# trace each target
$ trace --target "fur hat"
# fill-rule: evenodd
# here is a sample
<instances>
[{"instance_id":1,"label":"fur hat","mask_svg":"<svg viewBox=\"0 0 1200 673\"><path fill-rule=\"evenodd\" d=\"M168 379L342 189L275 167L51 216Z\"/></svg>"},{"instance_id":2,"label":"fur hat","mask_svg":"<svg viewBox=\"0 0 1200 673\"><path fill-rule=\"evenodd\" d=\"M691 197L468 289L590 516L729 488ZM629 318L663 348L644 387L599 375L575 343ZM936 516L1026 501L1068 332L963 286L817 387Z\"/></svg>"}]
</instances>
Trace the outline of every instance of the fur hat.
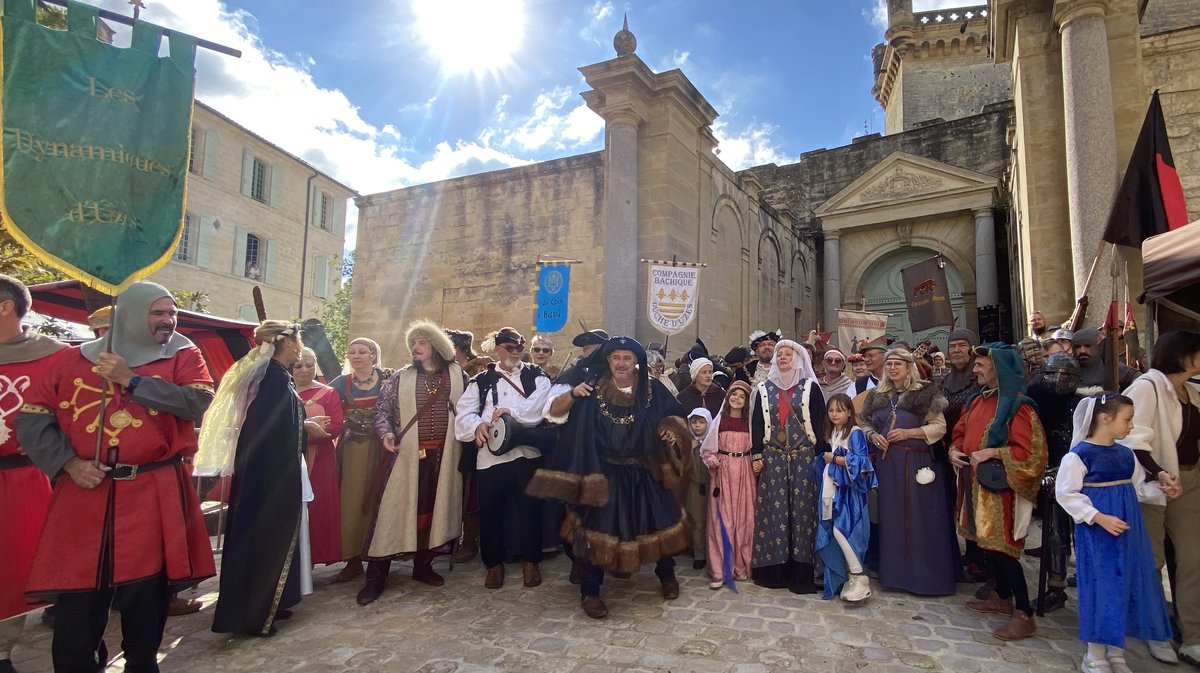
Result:
<instances>
[{"instance_id":1,"label":"fur hat","mask_svg":"<svg viewBox=\"0 0 1200 673\"><path fill-rule=\"evenodd\" d=\"M421 338L427 340L433 347L436 353L447 362L453 362L455 354L454 346L451 340L440 327L430 320L426 319L420 319L410 323L405 337L407 345L411 349L416 339Z\"/></svg>"},{"instance_id":2,"label":"fur hat","mask_svg":"<svg viewBox=\"0 0 1200 673\"><path fill-rule=\"evenodd\" d=\"M751 350L756 350L759 344L767 340L778 343L782 338L782 329L777 329L772 332L767 332L763 330L757 330L751 333L748 338Z\"/></svg>"},{"instance_id":3,"label":"fur hat","mask_svg":"<svg viewBox=\"0 0 1200 673\"><path fill-rule=\"evenodd\" d=\"M971 348L979 345L978 337L974 331L966 328L952 330L948 336L947 342L958 340L966 341Z\"/></svg>"}]
</instances>

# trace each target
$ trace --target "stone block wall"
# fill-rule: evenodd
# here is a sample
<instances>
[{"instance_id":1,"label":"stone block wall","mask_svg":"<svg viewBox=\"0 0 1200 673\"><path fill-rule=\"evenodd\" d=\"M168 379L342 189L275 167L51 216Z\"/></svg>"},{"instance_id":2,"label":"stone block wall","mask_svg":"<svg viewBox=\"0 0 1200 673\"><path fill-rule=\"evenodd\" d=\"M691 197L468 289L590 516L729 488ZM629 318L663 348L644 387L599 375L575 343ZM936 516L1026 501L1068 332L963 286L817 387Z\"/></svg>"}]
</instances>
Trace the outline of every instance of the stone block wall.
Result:
<instances>
[{"instance_id":1,"label":"stone block wall","mask_svg":"<svg viewBox=\"0 0 1200 673\"><path fill-rule=\"evenodd\" d=\"M599 152L360 197L356 202L360 210L351 329L351 336L369 336L380 343L386 363L403 363L409 354L403 337L408 324L417 318L429 318L446 327L471 330L480 342L485 332L509 325L528 336L534 320L537 258L576 259L583 262L572 267L569 318L561 333L548 334L564 357L571 337L580 331L580 319L591 328L602 325L603 242L602 215L604 178L603 153Z\"/></svg>"},{"instance_id":2,"label":"stone block wall","mask_svg":"<svg viewBox=\"0 0 1200 673\"><path fill-rule=\"evenodd\" d=\"M910 130L922 122L937 118L951 120L976 115L987 105L1012 99L1011 73L1009 67L980 60L982 48L972 44L959 47L955 39L952 44L943 46L948 55L940 58L910 58L905 61L901 85L903 90L903 130Z\"/></svg>"},{"instance_id":3,"label":"stone block wall","mask_svg":"<svg viewBox=\"0 0 1200 673\"><path fill-rule=\"evenodd\" d=\"M1144 37L1142 43L1143 75L1147 100L1154 89L1159 89L1167 132L1176 168L1183 186L1191 221L1200 220L1200 24L1199 20L1190 28ZM1188 5L1200 13L1200 6L1193 4Z\"/></svg>"}]
</instances>

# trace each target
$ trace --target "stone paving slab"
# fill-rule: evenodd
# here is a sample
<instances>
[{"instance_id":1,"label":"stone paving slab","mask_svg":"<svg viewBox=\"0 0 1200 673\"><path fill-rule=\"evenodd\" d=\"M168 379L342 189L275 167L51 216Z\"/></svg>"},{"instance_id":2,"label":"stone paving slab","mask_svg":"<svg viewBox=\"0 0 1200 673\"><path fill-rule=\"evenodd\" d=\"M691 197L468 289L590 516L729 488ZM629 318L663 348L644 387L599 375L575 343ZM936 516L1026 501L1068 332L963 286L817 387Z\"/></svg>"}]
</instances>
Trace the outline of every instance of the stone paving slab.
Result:
<instances>
[{"instance_id":1,"label":"stone paving slab","mask_svg":"<svg viewBox=\"0 0 1200 673\"><path fill-rule=\"evenodd\" d=\"M333 584L338 567L316 569L316 591L299 605L292 620L279 623L279 634L272 638L230 637L209 631L218 583L212 579L184 595L200 597L206 606L199 614L170 618L160 656L163 671L193 672L334 673L339 671L441 673L541 672L550 673L775 673L784 671L861 672L944 671L958 673L1046 673L1077 670L1084 646L1077 638L1074 590L1066 608L1038 620L1038 637L1008 644L990 636L1004 618L974 613L963 607L976 585L961 585L955 597L926 598L878 589L864 605L852 605L739 583L739 593L708 590L706 573L690 569L690 559L680 558L681 598L666 602L658 595L658 582L648 568L628 580L606 579L603 593L611 613L605 620L588 619L579 608L578 587L568 584L569 561L561 557L543 563L543 585L532 589L522 587L519 566L510 566L506 586L493 592L483 588L483 570L478 561L457 565L452 573L438 563L448 583L437 589L413 582L408 565L395 565L389 589L377 603L362 608L353 601L361 583ZM12 657L19 673L49 673L51 633L33 615ZM1149 657L1143 642L1129 641L1129 664L1140 673L1192 670L1162 665ZM120 641L119 617L114 612L106 638L114 652ZM124 670L119 656L109 666L110 673Z\"/></svg>"}]
</instances>

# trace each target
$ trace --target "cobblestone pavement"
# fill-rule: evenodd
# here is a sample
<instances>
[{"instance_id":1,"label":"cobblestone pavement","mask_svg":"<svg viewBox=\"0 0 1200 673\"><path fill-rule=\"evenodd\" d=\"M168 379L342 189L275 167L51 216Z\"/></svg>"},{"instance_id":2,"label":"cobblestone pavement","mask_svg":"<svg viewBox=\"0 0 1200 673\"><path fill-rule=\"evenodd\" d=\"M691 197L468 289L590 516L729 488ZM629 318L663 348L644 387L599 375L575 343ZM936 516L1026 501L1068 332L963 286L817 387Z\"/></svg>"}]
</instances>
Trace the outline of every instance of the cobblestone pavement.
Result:
<instances>
[{"instance_id":1,"label":"cobblestone pavement","mask_svg":"<svg viewBox=\"0 0 1200 673\"><path fill-rule=\"evenodd\" d=\"M505 587L494 591L484 590L481 563L458 564L452 573L435 565L448 578L445 587L433 588L412 581L408 564L395 566L389 590L373 605L359 608L353 599L361 583L332 584L337 567L316 570L316 592L306 598L274 638L227 637L210 632L217 582L212 579L184 595L201 597L206 607L198 614L170 619L161 652L162 670L185 672L295 672L372 671L436 673L476 673L500 671L571 673L648 672L749 673L785 671L856 672L930 671L1003 673L1077 671L1084 645L1077 639L1074 589L1067 607L1038 620L1037 638L1006 644L990 636L1004 618L973 613L962 606L976 586L961 584L958 596L932 599L879 590L863 605L856 606L740 583L740 593L708 590L706 572L692 570L690 559L680 558L681 598L668 602L659 597L657 580L648 568L628 580L606 578L603 593L611 613L605 620L588 619L580 610L578 588L566 582L570 563L561 557L543 563L544 584L528 590L522 586L519 566L510 566ZM50 630L31 617L13 657L19 673L50 672ZM1142 642L1130 641L1129 664L1141 673L1195 670L1186 665L1167 667L1150 658ZM120 640L115 612L106 638L114 652ZM110 673L124 669L119 658L110 665ZM1027 574L1035 567L1026 560Z\"/></svg>"}]
</instances>

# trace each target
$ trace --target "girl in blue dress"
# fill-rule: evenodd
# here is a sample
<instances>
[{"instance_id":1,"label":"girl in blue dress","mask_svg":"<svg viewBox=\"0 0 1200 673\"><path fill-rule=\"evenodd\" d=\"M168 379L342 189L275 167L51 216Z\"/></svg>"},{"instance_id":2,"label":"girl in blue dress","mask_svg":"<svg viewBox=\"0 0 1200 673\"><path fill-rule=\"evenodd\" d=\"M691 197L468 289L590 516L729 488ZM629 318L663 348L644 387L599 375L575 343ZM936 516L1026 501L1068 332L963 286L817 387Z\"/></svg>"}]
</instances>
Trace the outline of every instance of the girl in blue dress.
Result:
<instances>
[{"instance_id":1,"label":"girl in blue dress","mask_svg":"<svg viewBox=\"0 0 1200 673\"><path fill-rule=\"evenodd\" d=\"M1075 537L1079 601L1080 638L1088 644L1081 668L1084 673L1129 673L1124 651L1126 636L1147 640L1168 640L1171 635L1165 600L1135 491L1146 477L1130 448L1116 442L1132 430L1133 404L1129 398L1115 393L1082 399L1075 412L1071 452L1064 457L1056 479L1056 500L1076 522Z\"/></svg>"}]
</instances>

